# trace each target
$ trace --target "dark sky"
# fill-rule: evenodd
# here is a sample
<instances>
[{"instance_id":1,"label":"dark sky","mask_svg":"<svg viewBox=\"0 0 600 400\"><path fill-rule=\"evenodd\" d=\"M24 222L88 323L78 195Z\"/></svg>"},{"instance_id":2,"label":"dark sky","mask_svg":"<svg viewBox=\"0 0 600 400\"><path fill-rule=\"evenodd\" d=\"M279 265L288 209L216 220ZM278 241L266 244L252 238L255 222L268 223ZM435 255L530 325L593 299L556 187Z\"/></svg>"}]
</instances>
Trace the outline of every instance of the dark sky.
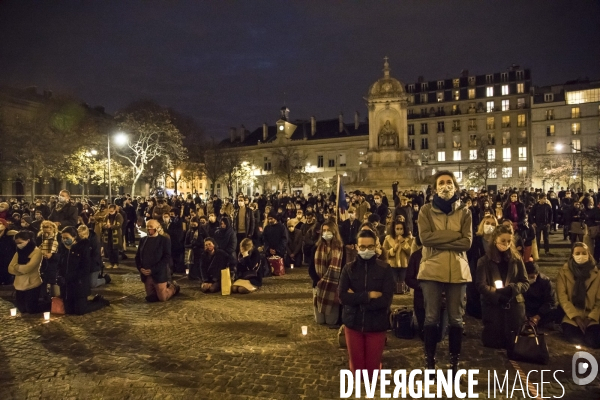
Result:
<instances>
[{"instance_id":1,"label":"dark sky","mask_svg":"<svg viewBox=\"0 0 600 400\"><path fill-rule=\"evenodd\" d=\"M370 84L381 76L382 58L389 55L393 76L406 83L415 81L420 74L430 80L457 76L463 68L475 74L503 71L513 62L532 69L534 84L558 83L579 77L600 78L600 1L489 1L327 1L132 1L124 0L54 1L0 0L0 83L20 87L35 85L39 88L74 94L91 105L103 105L112 113L137 98L150 98L194 117L210 136L226 137L230 126L244 125L252 130L264 122L275 123L284 100L291 111L291 118L335 118L341 110L349 123L357 109L364 118L366 111L363 98Z\"/></svg>"}]
</instances>

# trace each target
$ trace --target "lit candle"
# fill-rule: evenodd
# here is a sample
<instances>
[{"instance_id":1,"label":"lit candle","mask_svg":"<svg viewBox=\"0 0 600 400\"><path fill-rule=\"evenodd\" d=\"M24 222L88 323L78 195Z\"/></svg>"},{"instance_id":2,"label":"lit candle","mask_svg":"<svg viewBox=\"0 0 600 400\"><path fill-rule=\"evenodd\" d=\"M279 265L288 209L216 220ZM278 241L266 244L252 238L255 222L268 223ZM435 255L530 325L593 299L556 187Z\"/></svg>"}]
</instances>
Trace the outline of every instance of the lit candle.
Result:
<instances>
[{"instance_id":1,"label":"lit candle","mask_svg":"<svg viewBox=\"0 0 600 400\"><path fill-rule=\"evenodd\" d=\"M44 319L47 321L51 320L50 319L50 314L52 313L48 312L44 312Z\"/></svg>"},{"instance_id":2,"label":"lit candle","mask_svg":"<svg viewBox=\"0 0 600 400\"><path fill-rule=\"evenodd\" d=\"M302 335L307 335L308 326L307 328L307 326L303 326L301 327L302 331Z\"/></svg>"},{"instance_id":3,"label":"lit candle","mask_svg":"<svg viewBox=\"0 0 600 400\"><path fill-rule=\"evenodd\" d=\"M292 264L290 266L292 270L294 268L294 264Z\"/></svg>"},{"instance_id":4,"label":"lit candle","mask_svg":"<svg viewBox=\"0 0 600 400\"><path fill-rule=\"evenodd\" d=\"M17 315L17 308L11 308L10 311L10 315L13 317Z\"/></svg>"},{"instance_id":5,"label":"lit candle","mask_svg":"<svg viewBox=\"0 0 600 400\"><path fill-rule=\"evenodd\" d=\"M503 288L503 282L501 280L497 280L494 282L495 284L496 289L500 289Z\"/></svg>"},{"instance_id":6,"label":"lit candle","mask_svg":"<svg viewBox=\"0 0 600 400\"><path fill-rule=\"evenodd\" d=\"M186 269L186 275L189 275L189 269Z\"/></svg>"},{"instance_id":7,"label":"lit candle","mask_svg":"<svg viewBox=\"0 0 600 400\"><path fill-rule=\"evenodd\" d=\"M580 345L576 345L575 348L579 350L581 349L581 346Z\"/></svg>"}]
</instances>

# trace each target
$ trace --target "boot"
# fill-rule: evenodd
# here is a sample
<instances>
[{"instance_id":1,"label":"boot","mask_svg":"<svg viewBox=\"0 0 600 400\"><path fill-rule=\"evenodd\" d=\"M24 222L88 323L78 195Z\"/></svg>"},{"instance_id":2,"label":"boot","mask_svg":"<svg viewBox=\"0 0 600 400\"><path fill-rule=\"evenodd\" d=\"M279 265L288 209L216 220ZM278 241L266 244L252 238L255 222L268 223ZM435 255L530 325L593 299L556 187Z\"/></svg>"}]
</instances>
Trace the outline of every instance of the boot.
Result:
<instances>
[{"instance_id":1,"label":"boot","mask_svg":"<svg viewBox=\"0 0 600 400\"><path fill-rule=\"evenodd\" d=\"M438 335L438 327L435 325L428 326L424 326L423 330L424 338L425 365L425 369L435 369L436 362L435 357Z\"/></svg>"},{"instance_id":2,"label":"boot","mask_svg":"<svg viewBox=\"0 0 600 400\"><path fill-rule=\"evenodd\" d=\"M461 350L463 331L463 327L449 326L449 348L451 368L454 377L459 369L459 359Z\"/></svg>"}]
</instances>

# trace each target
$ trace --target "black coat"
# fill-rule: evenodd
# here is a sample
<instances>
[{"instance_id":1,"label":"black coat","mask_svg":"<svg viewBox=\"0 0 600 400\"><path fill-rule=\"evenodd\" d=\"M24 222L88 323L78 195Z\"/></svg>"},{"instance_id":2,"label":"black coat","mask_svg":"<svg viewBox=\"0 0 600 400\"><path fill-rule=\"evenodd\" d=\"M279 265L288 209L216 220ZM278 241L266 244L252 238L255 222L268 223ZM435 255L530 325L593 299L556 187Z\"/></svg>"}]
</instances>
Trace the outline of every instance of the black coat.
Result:
<instances>
[{"instance_id":1,"label":"black coat","mask_svg":"<svg viewBox=\"0 0 600 400\"><path fill-rule=\"evenodd\" d=\"M246 279L250 281L252 285L258 287L262 285L262 279L261 256L257 249L253 249L247 257L239 257L236 270L236 275L237 279Z\"/></svg>"},{"instance_id":2,"label":"black coat","mask_svg":"<svg viewBox=\"0 0 600 400\"><path fill-rule=\"evenodd\" d=\"M91 292L90 283L91 263L92 265L91 252L91 247L89 239L84 239L77 242L68 250L62 243L59 246L59 251L60 259L58 271L58 276L64 279L64 283L61 287L61 295L66 300L87 297Z\"/></svg>"},{"instance_id":3,"label":"black coat","mask_svg":"<svg viewBox=\"0 0 600 400\"><path fill-rule=\"evenodd\" d=\"M89 230L90 234L89 238L91 253L91 267L90 272L98 272L102 270L103 264L101 253L101 247L100 242L97 236L93 230Z\"/></svg>"},{"instance_id":4,"label":"black coat","mask_svg":"<svg viewBox=\"0 0 600 400\"><path fill-rule=\"evenodd\" d=\"M555 291L549 278L540 272L534 284L530 284L529 289L524 293L526 313L527 316L534 316L536 315L543 316L547 314L557 307L557 300Z\"/></svg>"},{"instance_id":5,"label":"black coat","mask_svg":"<svg viewBox=\"0 0 600 400\"><path fill-rule=\"evenodd\" d=\"M201 277L203 283L213 283L221 281L221 270L228 268L231 263L231 258L229 254L220 249L216 249L212 256L205 252L202 253L201 262Z\"/></svg>"},{"instance_id":6,"label":"black coat","mask_svg":"<svg viewBox=\"0 0 600 400\"><path fill-rule=\"evenodd\" d=\"M552 208L549 204L545 203L541 204L537 202L532 208L529 217L529 221L532 225L534 223L538 226L542 226L550 224L553 222L553 213Z\"/></svg>"},{"instance_id":7,"label":"black coat","mask_svg":"<svg viewBox=\"0 0 600 400\"><path fill-rule=\"evenodd\" d=\"M237 237L235 233L231 227L221 228L217 229L214 235L214 239L216 240L218 248L228 254L232 258L234 258L236 249L237 241Z\"/></svg>"},{"instance_id":8,"label":"black coat","mask_svg":"<svg viewBox=\"0 0 600 400\"><path fill-rule=\"evenodd\" d=\"M393 299L394 285L393 273L389 265L376 259L376 257L366 261L358 257L355 261L345 266L342 270L338 287L340 302L343 306L342 321L347 328L363 332L379 332L386 331L389 327L389 310ZM381 292L382 296L376 299L369 299L368 294L371 290ZM349 293L348 289L352 289L353 293Z\"/></svg>"},{"instance_id":9,"label":"black coat","mask_svg":"<svg viewBox=\"0 0 600 400\"><path fill-rule=\"evenodd\" d=\"M171 254L171 246L170 239L165 236L159 235L156 237L145 237L141 239L135 258L137 270L142 268L151 270L151 274L152 278L155 283L164 283L168 281L168 270L169 266L172 261ZM140 273L142 282L146 280L146 276Z\"/></svg>"},{"instance_id":10,"label":"black coat","mask_svg":"<svg viewBox=\"0 0 600 400\"><path fill-rule=\"evenodd\" d=\"M67 203L60 210L54 209L48 218L50 221L59 223L59 231L68 226L76 227L78 219L79 213L78 208L74 205Z\"/></svg>"},{"instance_id":11,"label":"black coat","mask_svg":"<svg viewBox=\"0 0 600 400\"><path fill-rule=\"evenodd\" d=\"M424 300L423 293L417 278L419 271L420 267L420 263L422 259L422 248L411 254L406 272L405 282L410 288L414 289L414 296L413 305L415 309L424 309Z\"/></svg>"},{"instance_id":12,"label":"black coat","mask_svg":"<svg viewBox=\"0 0 600 400\"><path fill-rule=\"evenodd\" d=\"M8 273L8 267L16 251L16 246L12 236L8 236L5 230L3 235L0 238L0 282L11 283L14 279L14 277Z\"/></svg>"},{"instance_id":13,"label":"black coat","mask_svg":"<svg viewBox=\"0 0 600 400\"><path fill-rule=\"evenodd\" d=\"M346 245L352 245L357 243L356 235L357 236L360 224L358 220L351 221L349 218L340 224L340 235L345 246Z\"/></svg>"},{"instance_id":14,"label":"black coat","mask_svg":"<svg viewBox=\"0 0 600 400\"><path fill-rule=\"evenodd\" d=\"M503 211L503 218L511 220L512 222L517 222L519 226L523 226L525 222L527 217L524 203L516 202L517 220L513 221L511 213L511 203L509 202L504 206Z\"/></svg>"},{"instance_id":15,"label":"black coat","mask_svg":"<svg viewBox=\"0 0 600 400\"><path fill-rule=\"evenodd\" d=\"M277 223L273 225L267 225L264 229L262 237L263 242L267 256L270 256L270 250L275 249L277 255L282 257L286 254L287 244L287 239L286 228L281 223Z\"/></svg>"}]
</instances>

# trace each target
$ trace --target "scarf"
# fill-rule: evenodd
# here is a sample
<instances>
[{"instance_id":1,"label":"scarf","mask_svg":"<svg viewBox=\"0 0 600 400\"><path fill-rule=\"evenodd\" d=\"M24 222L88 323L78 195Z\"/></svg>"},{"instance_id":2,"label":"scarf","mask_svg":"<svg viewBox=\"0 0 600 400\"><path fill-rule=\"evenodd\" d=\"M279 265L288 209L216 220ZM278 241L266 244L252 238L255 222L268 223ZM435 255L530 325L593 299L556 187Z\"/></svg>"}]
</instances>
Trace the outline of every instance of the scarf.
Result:
<instances>
[{"instance_id":1,"label":"scarf","mask_svg":"<svg viewBox=\"0 0 600 400\"><path fill-rule=\"evenodd\" d=\"M35 248L35 244L34 244L33 240L29 240L28 244L22 249L18 249L18 247L16 251L18 256L18 264L20 265L24 265L28 263L30 259L29 258L29 257Z\"/></svg>"},{"instance_id":2,"label":"scarf","mask_svg":"<svg viewBox=\"0 0 600 400\"><path fill-rule=\"evenodd\" d=\"M449 214L452 210L453 205L458 199L459 198L457 193L455 193L452 198L448 199L450 200L445 200L440 197L436 194L434 195L433 200L433 204L439 209L446 214Z\"/></svg>"},{"instance_id":3,"label":"scarf","mask_svg":"<svg viewBox=\"0 0 600 400\"><path fill-rule=\"evenodd\" d=\"M511 202L510 205L510 212L511 218L513 222L517 222L518 221L517 204L516 202Z\"/></svg>"},{"instance_id":4,"label":"scarf","mask_svg":"<svg viewBox=\"0 0 600 400\"><path fill-rule=\"evenodd\" d=\"M585 303L587 291L586 284L586 280L590 278L592 269L596 266L589 260L585 263L581 265L576 263L571 257L568 261L568 266L575 279L574 289L571 300L572 304L578 309L585 310Z\"/></svg>"},{"instance_id":5,"label":"scarf","mask_svg":"<svg viewBox=\"0 0 600 400\"><path fill-rule=\"evenodd\" d=\"M339 300L337 291L342 265L341 266L343 251L343 247L331 244L321 243L317 248L315 252L315 268L317 273L321 278L316 287L316 294L314 300L314 305L319 313L327 314L331 312L334 306L339 306Z\"/></svg>"},{"instance_id":6,"label":"scarf","mask_svg":"<svg viewBox=\"0 0 600 400\"><path fill-rule=\"evenodd\" d=\"M58 240L56 239L56 235L48 237L42 237L42 242L40 246L39 246L41 251L45 254L45 253L56 254L58 250Z\"/></svg>"}]
</instances>

